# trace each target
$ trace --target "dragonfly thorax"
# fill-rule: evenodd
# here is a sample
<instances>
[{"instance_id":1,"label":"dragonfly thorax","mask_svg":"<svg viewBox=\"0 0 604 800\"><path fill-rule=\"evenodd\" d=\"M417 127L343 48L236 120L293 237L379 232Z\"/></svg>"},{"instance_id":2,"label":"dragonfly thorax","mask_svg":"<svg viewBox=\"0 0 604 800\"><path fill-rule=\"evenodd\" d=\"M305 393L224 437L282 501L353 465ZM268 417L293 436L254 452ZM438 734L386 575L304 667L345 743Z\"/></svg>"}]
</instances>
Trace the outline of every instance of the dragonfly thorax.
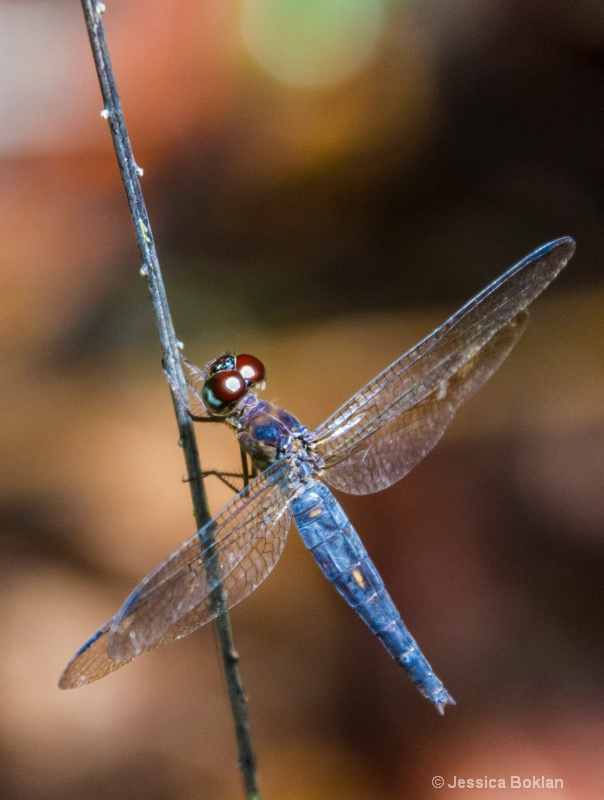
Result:
<instances>
[{"instance_id":1,"label":"dragonfly thorax","mask_svg":"<svg viewBox=\"0 0 604 800\"><path fill-rule=\"evenodd\" d=\"M237 436L241 445L260 469L264 469L281 458L293 457L300 461L316 461L309 447L309 429L300 423L293 415L281 408L266 401L256 400L254 404L247 407L237 421Z\"/></svg>"}]
</instances>

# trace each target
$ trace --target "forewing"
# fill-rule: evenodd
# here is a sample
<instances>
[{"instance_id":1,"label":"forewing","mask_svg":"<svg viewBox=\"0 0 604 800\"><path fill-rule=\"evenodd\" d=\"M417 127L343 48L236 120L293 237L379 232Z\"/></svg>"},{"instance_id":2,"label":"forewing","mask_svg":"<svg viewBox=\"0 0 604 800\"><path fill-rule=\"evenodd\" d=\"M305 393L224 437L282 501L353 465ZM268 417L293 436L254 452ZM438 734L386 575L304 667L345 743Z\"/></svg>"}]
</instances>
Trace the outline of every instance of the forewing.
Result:
<instances>
[{"instance_id":1,"label":"forewing","mask_svg":"<svg viewBox=\"0 0 604 800\"><path fill-rule=\"evenodd\" d=\"M350 452L339 460L333 459L328 470L323 479L336 488L350 493L365 494L383 489L406 475L437 443L460 405L482 386L501 364L521 336L528 320L528 312L522 312L500 330L472 357L449 378L430 394L411 408L394 416L383 426L368 436Z\"/></svg>"},{"instance_id":2,"label":"forewing","mask_svg":"<svg viewBox=\"0 0 604 800\"><path fill-rule=\"evenodd\" d=\"M59 687L63 689L76 688L101 678L120 667L122 663L110 659L107 653L107 640L109 631L115 619L113 618L108 621L78 650L61 675L59 681Z\"/></svg>"},{"instance_id":3,"label":"forewing","mask_svg":"<svg viewBox=\"0 0 604 800\"><path fill-rule=\"evenodd\" d=\"M77 653L62 674L59 685L63 688L72 688L98 679L128 662L143 652L183 637L208 622L246 597L268 576L282 552L290 522L289 502L298 485L292 476L289 460L274 463L227 504L218 515L153 570L130 595L116 616L107 622Z\"/></svg>"},{"instance_id":4,"label":"forewing","mask_svg":"<svg viewBox=\"0 0 604 800\"><path fill-rule=\"evenodd\" d=\"M207 375L207 368L199 368L181 354L181 362L185 375L187 391L186 403L190 411L196 420L211 420L212 418L205 407L201 398L201 390L206 379Z\"/></svg>"},{"instance_id":5,"label":"forewing","mask_svg":"<svg viewBox=\"0 0 604 800\"><path fill-rule=\"evenodd\" d=\"M512 334L514 321L558 274L572 256L575 246L571 238L562 238L541 247L498 278L425 339L380 374L355 395L313 433L313 440L317 453L325 460L325 480L340 489L354 493L368 493L389 486L409 471L435 444L461 402L486 381L508 354L516 340ZM373 481L363 474L357 480L351 475L355 463L361 467L371 459L379 475ZM479 355L497 333L510 324L510 331L502 336L501 344L481 359ZM453 401L446 384L457 374L457 389ZM450 399L440 406L433 401L443 391ZM396 418L418 407L422 409L397 423ZM409 436L408 444L392 441ZM505 343L510 335L514 339L508 347Z\"/></svg>"}]
</instances>

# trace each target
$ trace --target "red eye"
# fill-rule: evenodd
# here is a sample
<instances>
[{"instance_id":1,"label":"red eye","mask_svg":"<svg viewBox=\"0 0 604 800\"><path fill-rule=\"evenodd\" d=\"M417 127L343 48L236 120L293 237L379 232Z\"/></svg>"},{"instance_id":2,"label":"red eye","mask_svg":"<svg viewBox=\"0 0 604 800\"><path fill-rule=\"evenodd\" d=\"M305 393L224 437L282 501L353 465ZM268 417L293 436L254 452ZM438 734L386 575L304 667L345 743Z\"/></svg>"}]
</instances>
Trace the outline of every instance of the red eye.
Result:
<instances>
[{"instance_id":1,"label":"red eye","mask_svg":"<svg viewBox=\"0 0 604 800\"><path fill-rule=\"evenodd\" d=\"M237 369L249 384L259 383L265 379L265 368L262 362L254 356L247 354L241 354L236 357L236 365Z\"/></svg>"},{"instance_id":2,"label":"red eye","mask_svg":"<svg viewBox=\"0 0 604 800\"><path fill-rule=\"evenodd\" d=\"M223 370L214 374L208 378L204 384L202 391L202 400L211 413L222 413L226 411L244 395L247 389L247 382L237 370Z\"/></svg>"}]
</instances>

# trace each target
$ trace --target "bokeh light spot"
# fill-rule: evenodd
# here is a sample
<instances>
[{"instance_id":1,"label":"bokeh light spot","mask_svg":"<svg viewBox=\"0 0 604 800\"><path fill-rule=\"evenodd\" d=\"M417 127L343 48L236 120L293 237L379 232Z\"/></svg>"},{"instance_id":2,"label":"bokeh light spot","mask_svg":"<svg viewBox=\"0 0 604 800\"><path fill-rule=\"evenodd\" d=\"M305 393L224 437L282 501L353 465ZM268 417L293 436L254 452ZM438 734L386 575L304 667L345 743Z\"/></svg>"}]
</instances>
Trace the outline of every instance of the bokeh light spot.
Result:
<instances>
[{"instance_id":1,"label":"bokeh light spot","mask_svg":"<svg viewBox=\"0 0 604 800\"><path fill-rule=\"evenodd\" d=\"M384 20L382 0L244 0L242 8L242 24L243 36L251 52L265 70L280 81L294 86L325 87L338 84L356 72L370 57L378 43Z\"/></svg>"}]
</instances>

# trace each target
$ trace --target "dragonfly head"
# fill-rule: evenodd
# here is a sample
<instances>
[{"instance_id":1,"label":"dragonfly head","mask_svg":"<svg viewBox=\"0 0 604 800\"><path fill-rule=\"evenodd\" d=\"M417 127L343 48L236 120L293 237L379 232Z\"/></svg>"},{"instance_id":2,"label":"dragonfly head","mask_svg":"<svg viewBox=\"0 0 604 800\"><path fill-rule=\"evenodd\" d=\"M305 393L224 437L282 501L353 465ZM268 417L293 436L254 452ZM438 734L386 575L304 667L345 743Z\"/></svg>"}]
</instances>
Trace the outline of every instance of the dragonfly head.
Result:
<instances>
[{"instance_id":1,"label":"dragonfly head","mask_svg":"<svg viewBox=\"0 0 604 800\"><path fill-rule=\"evenodd\" d=\"M210 415L219 417L228 416L248 391L250 387L262 383L265 378L265 368L260 360L250 354L241 354L236 356L225 354L209 364L207 368L207 375L201 391L202 400Z\"/></svg>"}]
</instances>

